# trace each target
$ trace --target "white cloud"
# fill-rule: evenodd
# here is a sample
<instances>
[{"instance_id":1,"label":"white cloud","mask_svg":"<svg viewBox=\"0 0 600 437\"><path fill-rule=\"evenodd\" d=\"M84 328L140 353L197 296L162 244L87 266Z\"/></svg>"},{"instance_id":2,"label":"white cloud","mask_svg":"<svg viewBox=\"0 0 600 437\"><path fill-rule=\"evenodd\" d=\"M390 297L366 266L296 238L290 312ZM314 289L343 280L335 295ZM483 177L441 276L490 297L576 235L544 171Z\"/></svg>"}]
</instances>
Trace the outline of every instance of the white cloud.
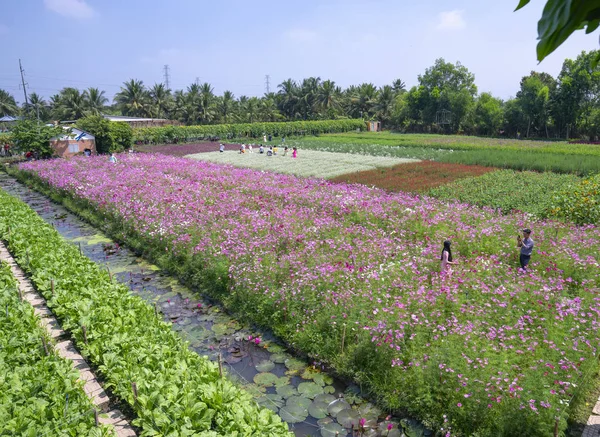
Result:
<instances>
[{"instance_id":1,"label":"white cloud","mask_svg":"<svg viewBox=\"0 0 600 437\"><path fill-rule=\"evenodd\" d=\"M438 15L438 19L437 30L458 30L462 29L466 27L466 23L463 17L463 11L459 10L450 11L442 12Z\"/></svg>"},{"instance_id":2,"label":"white cloud","mask_svg":"<svg viewBox=\"0 0 600 437\"><path fill-rule=\"evenodd\" d=\"M289 30L285 34L286 38L294 42L311 42L316 40L318 36L317 32L309 29L301 28L297 28Z\"/></svg>"},{"instance_id":3,"label":"white cloud","mask_svg":"<svg viewBox=\"0 0 600 437\"><path fill-rule=\"evenodd\" d=\"M74 18L91 18L96 12L83 0L43 0L46 8L61 15Z\"/></svg>"},{"instance_id":4,"label":"white cloud","mask_svg":"<svg viewBox=\"0 0 600 437\"><path fill-rule=\"evenodd\" d=\"M5 25L0 23L0 35L8 34L9 32L9 27Z\"/></svg>"}]
</instances>

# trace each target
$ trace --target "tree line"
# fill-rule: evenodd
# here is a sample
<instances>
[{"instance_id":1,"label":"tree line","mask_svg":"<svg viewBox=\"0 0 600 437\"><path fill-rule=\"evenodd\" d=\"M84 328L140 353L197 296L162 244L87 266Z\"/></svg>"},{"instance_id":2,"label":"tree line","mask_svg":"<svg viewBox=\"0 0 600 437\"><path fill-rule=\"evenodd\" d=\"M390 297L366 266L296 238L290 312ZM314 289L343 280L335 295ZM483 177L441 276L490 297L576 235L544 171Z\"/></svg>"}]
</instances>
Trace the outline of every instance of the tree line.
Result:
<instances>
[{"instance_id":1,"label":"tree line","mask_svg":"<svg viewBox=\"0 0 600 437\"><path fill-rule=\"evenodd\" d=\"M104 91L93 87L83 91L68 86L47 101L36 93L30 93L28 104L19 108L11 95L0 89L0 114L24 114L44 120L76 120L85 116L105 113L141 117L164 118L176 120L186 125L356 118L381 121L384 128L405 132L442 133L460 133L489 136L561 138L595 138L600 135L600 67L593 64L600 52L581 53L575 60L566 59L558 76L533 71L522 79L515 97L504 101L486 92L478 93L474 75L459 62L453 64L440 58L418 78L418 85L407 90L404 82L398 78L391 84L378 87L369 82L343 89L333 81L311 76L299 82L289 79L278 85L277 90L259 97L236 96L229 90L217 96L209 83L191 84L184 90L171 90L161 83L148 87L140 80L132 79L124 83L110 106Z\"/></svg>"}]
</instances>

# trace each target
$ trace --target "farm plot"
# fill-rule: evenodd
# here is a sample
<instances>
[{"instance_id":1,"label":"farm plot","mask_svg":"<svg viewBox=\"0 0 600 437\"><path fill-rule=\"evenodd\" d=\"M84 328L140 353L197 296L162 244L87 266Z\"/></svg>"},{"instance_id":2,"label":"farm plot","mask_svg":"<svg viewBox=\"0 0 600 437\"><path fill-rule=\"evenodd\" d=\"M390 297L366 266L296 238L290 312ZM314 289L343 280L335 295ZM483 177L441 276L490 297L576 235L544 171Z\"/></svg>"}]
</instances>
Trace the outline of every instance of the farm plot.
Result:
<instances>
[{"instance_id":1,"label":"farm plot","mask_svg":"<svg viewBox=\"0 0 600 437\"><path fill-rule=\"evenodd\" d=\"M389 193L359 185L334 184L320 179L309 179L156 155L121 156L117 165L100 158L32 162L19 166L31 178L39 177L54 190L92 208L120 229L124 237L144 244L161 265L177 271L189 281L240 314L272 330L321 364L326 363L370 388L373 394L386 408L401 408L452 435L542 436L566 429L567 419L583 401L593 381L588 376L597 370L600 318L598 252L600 229L593 226L582 228L552 221L535 220L526 214L502 215L493 211L425 197ZM536 247L528 273L518 270L515 234L525 226L533 228ZM452 275L439 275L441 241L451 238L458 263Z\"/></svg>"},{"instance_id":2,"label":"farm plot","mask_svg":"<svg viewBox=\"0 0 600 437\"><path fill-rule=\"evenodd\" d=\"M372 156L364 156L351 154L327 152L311 150L299 150L297 159L292 158L290 149L287 156L283 156L284 150L280 147L277 155L269 156L259 153L255 148L254 153L225 152L221 153L217 152L193 154L185 157L192 159L255 169L255 170L268 171L305 177L332 178L344 174L395 166L399 164L418 161L413 159Z\"/></svg>"},{"instance_id":3,"label":"farm plot","mask_svg":"<svg viewBox=\"0 0 600 437\"><path fill-rule=\"evenodd\" d=\"M425 161L404 164L387 168L383 168L339 176L333 179L334 181L350 183L359 183L385 189L390 191L423 192L429 189L447 184L454 181L461 179L493 172L495 169L491 167L473 166Z\"/></svg>"}]
</instances>

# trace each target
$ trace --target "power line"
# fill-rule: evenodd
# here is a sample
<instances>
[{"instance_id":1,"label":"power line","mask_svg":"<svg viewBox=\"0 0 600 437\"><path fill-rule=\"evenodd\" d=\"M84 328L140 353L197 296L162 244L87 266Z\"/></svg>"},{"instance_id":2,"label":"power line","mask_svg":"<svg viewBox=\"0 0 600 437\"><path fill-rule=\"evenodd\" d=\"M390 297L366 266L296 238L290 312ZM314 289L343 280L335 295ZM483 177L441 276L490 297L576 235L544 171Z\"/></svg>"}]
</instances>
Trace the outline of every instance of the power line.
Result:
<instances>
[{"instance_id":1,"label":"power line","mask_svg":"<svg viewBox=\"0 0 600 437\"><path fill-rule=\"evenodd\" d=\"M268 75L265 75L265 84L266 94L269 94L270 92L270 75L266 74Z\"/></svg>"},{"instance_id":2,"label":"power line","mask_svg":"<svg viewBox=\"0 0 600 437\"><path fill-rule=\"evenodd\" d=\"M25 99L25 104L28 105L28 100L26 88L26 84L24 80L24 71L22 67L21 60L20 58L19 60L19 66L24 95Z\"/></svg>"},{"instance_id":3,"label":"power line","mask_svg":"<svg viewBox=\"0 0 600 437\"><path fill-rule=\"evenodd\" d=\"M170 80L169 69L169 65L165 64L167 65L164 65L164 77L166 89L169 90L170 88Z\"/></svg>"}]
</instances>

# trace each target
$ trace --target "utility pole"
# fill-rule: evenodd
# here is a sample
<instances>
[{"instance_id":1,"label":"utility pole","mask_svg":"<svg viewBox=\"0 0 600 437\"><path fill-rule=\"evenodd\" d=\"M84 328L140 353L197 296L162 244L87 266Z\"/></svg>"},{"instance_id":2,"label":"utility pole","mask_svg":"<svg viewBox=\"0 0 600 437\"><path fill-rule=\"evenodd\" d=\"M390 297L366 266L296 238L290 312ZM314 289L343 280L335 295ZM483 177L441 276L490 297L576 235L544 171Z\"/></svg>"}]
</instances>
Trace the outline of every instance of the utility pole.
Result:
<instances>
[{"instance_id":1,"label":"utility pole","mask_svg":"<svg viewBox=\"0 0 600 437\"><path fill-rule=\"evenodd\" d=\"M269 94L270 92L270 75L266 74L268 75L265 75L265 84L266 94Z\"/></svg>"},{"instance_id":2,"label":"utility pole","mask_svg":"<svg viewBox=\"0 0 600 437\"><path fill-rule=\"evenodd\" d=\"M196 85L199 85L199 77L196 77L195 82Z\"/></svg>"},{"instance_id":3,"label":"utility pole","mask_svg":"<svg viewBox=\"0 0 600 437\"><path fill-rule=\"evenodd\" d=\"M169 65L165 64L167 65L164 65L164 78L166 89L169 90L170 88L170 80L169 69Z\"/></svg>"},{"instance_id":4,"label":"utility pole","mask_svg":"<svg viewBox=\"0 0 600 437\"><path fill-rule=\"evenodd\" d=\"M19 65L22 82L23 89L25 101L26 108L28 105L28 99L26 89L26 84L24 80L24 71L22 67L21 60L20 58L19 61Z\"/></svg>"}]
</instances>

